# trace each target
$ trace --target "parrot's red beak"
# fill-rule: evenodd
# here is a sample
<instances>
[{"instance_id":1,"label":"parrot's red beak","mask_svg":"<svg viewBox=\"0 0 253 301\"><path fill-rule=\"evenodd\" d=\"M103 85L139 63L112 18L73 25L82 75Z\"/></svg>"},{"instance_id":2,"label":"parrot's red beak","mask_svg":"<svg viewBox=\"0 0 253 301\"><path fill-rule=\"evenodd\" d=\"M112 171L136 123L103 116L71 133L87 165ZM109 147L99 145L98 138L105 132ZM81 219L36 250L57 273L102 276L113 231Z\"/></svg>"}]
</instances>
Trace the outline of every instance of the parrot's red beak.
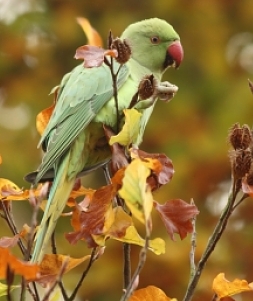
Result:
<instances>
[{"instance_id":1,"label":"parrot's red beak","mask_svg":"<svg viewBox=\"0 0 253 301\"><path fill-rule=\"evenodd\" d=\"M184 56L184 52L181 44L180 41L175 41L168 47L167 52L166 59L165 61L166 67L171 66L176 68L177 69L180 65L182 61Z\"/></svg>"}]
</instances>

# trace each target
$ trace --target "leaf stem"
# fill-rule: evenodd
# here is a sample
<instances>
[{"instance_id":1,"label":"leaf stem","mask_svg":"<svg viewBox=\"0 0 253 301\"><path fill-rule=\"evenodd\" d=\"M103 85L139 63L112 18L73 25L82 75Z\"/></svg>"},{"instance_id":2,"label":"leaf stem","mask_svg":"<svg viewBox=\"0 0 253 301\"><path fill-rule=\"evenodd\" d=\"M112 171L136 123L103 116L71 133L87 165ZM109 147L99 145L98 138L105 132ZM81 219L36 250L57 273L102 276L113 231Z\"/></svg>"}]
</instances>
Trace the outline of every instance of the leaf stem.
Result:
<instances>
[{"instance_id":1,"label":"leaf stem","mask_svg":"<svg viewBox=\"0 0 253 301\"><path fill-rule=\"evenodd\" d=\"M124 289L127 289L131 281L131 245L127 243L124 243L123 245L123 249L124 263L123 261L124 266L123 270L124 280Z\"/></svg>"}]
</instances>

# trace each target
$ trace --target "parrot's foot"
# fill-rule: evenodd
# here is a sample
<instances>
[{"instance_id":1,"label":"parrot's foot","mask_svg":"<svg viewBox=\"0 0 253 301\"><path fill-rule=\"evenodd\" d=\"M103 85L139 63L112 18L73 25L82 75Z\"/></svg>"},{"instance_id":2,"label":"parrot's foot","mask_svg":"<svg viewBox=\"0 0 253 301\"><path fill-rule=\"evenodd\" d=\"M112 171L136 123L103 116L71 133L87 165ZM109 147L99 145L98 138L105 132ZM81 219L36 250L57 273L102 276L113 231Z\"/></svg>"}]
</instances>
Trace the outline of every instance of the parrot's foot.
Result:
<instances>
[{"instance_id":1,"label":"parrot's foot","mask_svg":"<svg viewBox=\"0 0 253 301\"><path fill-rule=\"evenodd\" d=\"M156 85L155 94L155 96L162 100L163 101L168 102L173 98L175 94L178 90L178 88L177 86L172 84L167 81L163 82L161 82Z\"/></svg>"}]
</instances>

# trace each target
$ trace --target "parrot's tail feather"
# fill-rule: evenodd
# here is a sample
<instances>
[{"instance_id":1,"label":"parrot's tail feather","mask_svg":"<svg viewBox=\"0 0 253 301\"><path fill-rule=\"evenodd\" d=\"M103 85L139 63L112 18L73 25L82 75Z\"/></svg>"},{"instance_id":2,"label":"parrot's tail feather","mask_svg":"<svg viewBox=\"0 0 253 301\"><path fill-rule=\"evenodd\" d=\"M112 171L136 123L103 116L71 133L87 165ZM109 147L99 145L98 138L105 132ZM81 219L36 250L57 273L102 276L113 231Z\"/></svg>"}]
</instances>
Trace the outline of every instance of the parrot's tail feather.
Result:
<instances>
[{"instance_id":1,"label":"parrot's tail feather","mask_svg":"<svg viewBox=\"0 0 253 301\"><path fill-rule=\"evenodd\" d=\"M35 238L36 241L31 261L33 262L40 263L42 260L51 237L55 228L57 221L62 213L64 209L70 194L75 182L75 178L68 179L67 173L68 169L68 155L67 155L60 166L58 170L52 186L42 220Z\"/></svg>"}]
</instances>

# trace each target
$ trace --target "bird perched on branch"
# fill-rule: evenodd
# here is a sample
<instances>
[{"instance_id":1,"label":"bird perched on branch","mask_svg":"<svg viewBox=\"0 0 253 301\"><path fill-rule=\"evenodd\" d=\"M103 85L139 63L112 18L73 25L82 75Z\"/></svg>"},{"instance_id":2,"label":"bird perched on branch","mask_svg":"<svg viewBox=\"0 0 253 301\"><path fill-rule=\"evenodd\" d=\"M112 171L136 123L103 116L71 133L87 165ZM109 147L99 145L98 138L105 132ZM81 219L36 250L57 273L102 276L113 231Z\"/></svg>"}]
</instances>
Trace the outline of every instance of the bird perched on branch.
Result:
<instances>
[{"instance_id":1,"label":"bird perched on branch","mask_svg":"<svg viewBox=\"0 0 253 301\"><path fill-rule=\"evenodd\" d=\"M112 42L118 53L113 65L116 71L119 70L117 75L116 82L118 94L118 102L116 107L114 98L113 81L110 68L105 62L96 67L88 68L81 64L63 77L58 90L55 108L41 138L39 145L43 144L46 150L41 164L38 169L33 184L39 184L50 170L54 169L54 178L42 220L37 232L35 245L32 257L32 262L41 262L45 253L46 248L56 225L57 221L65 206L78 174L84 169L92 168L110 157L110 149L106 140L103 125L108 126L115 130L125 108L133 107L142 113L137 145L141 143L145 127L153 110L157 98L167 101L173 97L178 88L166 82L161 82L162 75L168 67L178 68L183 58L183 52L179 36L174 30L172 26L165 21L157 18L153 18L134 23L127 27L120 38L121 44L117 46L118 42ZM131 104L133 95L137 92L141 80L150 75L154 84L154 90L151 95L146 96L141 93L137 102ZM126 61L120 61L120 56L130 54Z\"/></svg>"}]
</instances>

